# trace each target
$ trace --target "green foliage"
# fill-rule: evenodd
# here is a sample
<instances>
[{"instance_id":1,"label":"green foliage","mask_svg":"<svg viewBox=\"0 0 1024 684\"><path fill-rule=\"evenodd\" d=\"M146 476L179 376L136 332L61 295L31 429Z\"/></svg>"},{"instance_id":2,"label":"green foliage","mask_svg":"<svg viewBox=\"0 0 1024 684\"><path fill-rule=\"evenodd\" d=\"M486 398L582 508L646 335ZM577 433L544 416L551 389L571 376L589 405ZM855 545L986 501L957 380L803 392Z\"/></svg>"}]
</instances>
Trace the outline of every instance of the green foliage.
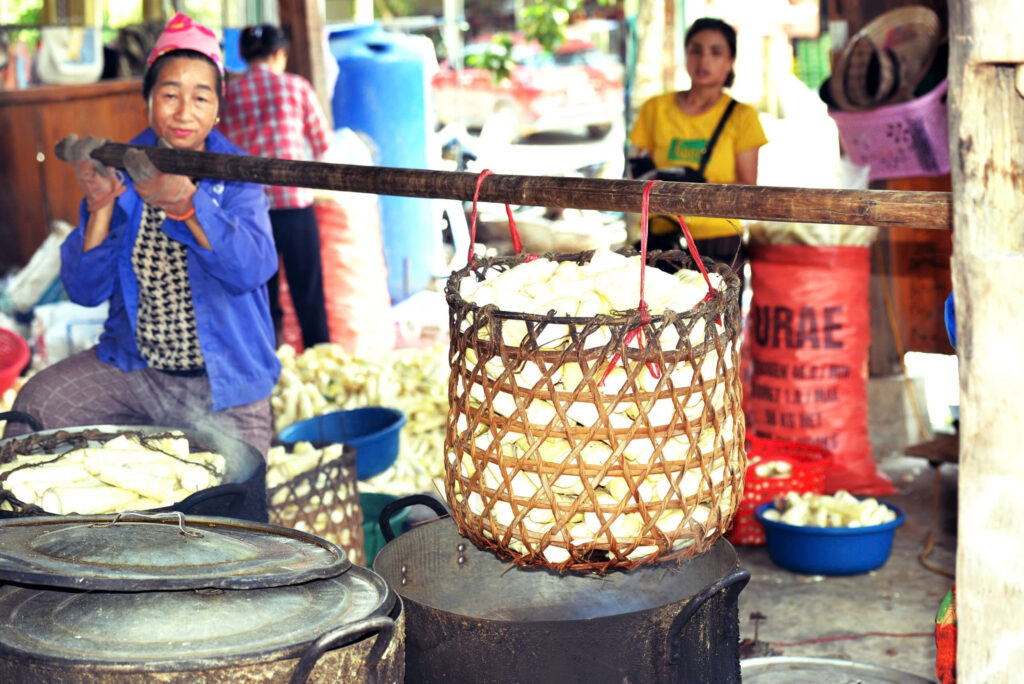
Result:
<instances>
[{"instance_id":1,"label":"green foliage","mask_svg":"<svg viewBox=\"0 0 1024 684\"><path fill-rule=\"evenodd\" d=\"M522 12L521 29L526 41L536 41L546 53L553 53L559 49L565 38L565 29L574 13L583 4L584 0L534 0L526 3ZM509 76L513 63L511 47L512 41L511 34L499 33L492 40L493 47L482 54L469 56L466 65L491 70L496 84ZM599 4L607 6L614 5L617 0L598 0Z\"/></svg>"},{"instance_id":2,"label":"green foliage","mask_svg":"<svg viewBox=\"0 0 1024 684\"><path fill-rule=\"evenodd\" d=\"M560 47L565 37L564 29L567 25L572 14L580 4L580 0L543 0L526 6L523 11L522 22L523 32L528 40L536 40L546 52L554 52Z\"/></svg>"},{"instance_id":3,"label":"green foliage","mask_svg":"<svg viewBox=\"0 0 1024 684\"><path fill-rule=\"evenodd\" d=\"M35 1L31 0L14 0L13 12L15 16L13 23L19 25L40 25L42 21L42 0ZM38 42L41 33L36 29L21 29L10 32L10 40L12 44L18 41L23 41L31 46Z\"/></svg>"},{"instance_id":4,"label":"green foliage","mask_svg":"<svg viewBox=\"0 0 1024 684\"><path fill-rule=\"evenodd\" d=\"M485 52L467 55L465 64L469 67L485 69L492 72L492 76L495 83L499 83L510 75L513 62L512 58L513 36L509 33L500 33L495 35Z\"/></svg>"}]
</instances>

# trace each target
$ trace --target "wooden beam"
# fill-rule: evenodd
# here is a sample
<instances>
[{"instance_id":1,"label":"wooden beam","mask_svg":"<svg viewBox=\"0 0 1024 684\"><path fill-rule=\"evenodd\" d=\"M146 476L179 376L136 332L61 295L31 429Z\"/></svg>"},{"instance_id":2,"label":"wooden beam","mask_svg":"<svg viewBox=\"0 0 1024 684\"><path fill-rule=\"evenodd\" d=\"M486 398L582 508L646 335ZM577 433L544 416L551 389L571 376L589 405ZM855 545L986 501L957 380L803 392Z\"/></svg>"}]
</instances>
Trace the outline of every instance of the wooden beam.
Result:
<instances>
[{"instance_id":1,"label":"wooden beam","mask_svg":"<svg viewBox=\"0 0 1024 684\"><path fill-rule=\"evenodd\" d=\"M950 193L939 192L807 189L802 188L659 182L651 188L649 208L654 213L778 221L949 229L951 218ZM378 194L471 201L477 189L479 174L428 170L333 164L170 149L140 146L161 171L199 177ZM541 176L518 176L491 174L479 184L479 201L525 205L632 212L639 212L645 181ZM109 166L122 167L123 154L133 146L109 142L93 152L93 157Z\"/></svg>"},{"instance_id":2,"label":"wooden beam","mask_svg":"<svg viewBox=\"0 0 1024 684\"><path fill-rule=\"evenodd\" d=\"M1007 684L1020 681L1024 666L1024 582L1020 573L1024 565L1024 474L1019 455L1024 409L1020 394L1024 383L1024 355L1020 351L1024 330L1024 195L1024 99L1015 87L1015 72L1024 61L1024 36L1019 30L1024 10L1018 0L951 0L950 5L950 141L955 224L952 265L957 320L960 385L960 455L957 572L958 651L957 673L960 684Z\"/></svg>"}]
</instances>

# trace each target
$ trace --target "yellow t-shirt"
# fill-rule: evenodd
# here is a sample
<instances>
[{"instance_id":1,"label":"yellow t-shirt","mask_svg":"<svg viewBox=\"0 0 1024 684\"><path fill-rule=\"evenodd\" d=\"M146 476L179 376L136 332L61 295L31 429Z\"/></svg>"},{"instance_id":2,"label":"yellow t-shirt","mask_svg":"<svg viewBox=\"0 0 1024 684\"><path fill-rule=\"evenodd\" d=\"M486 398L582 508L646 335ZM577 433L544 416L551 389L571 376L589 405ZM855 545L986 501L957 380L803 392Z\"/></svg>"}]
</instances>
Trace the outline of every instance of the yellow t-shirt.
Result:
<instances>
[{"instance_id":1,"label":"yellow t-shirt","mask_svg":"<svg viewBox=\"0 0 1024 684\"><path fill-rule=\"evenodd\" d=\"M657 170L684 166L698 169L701 157L731 98L725 94L708 111L696 116L685 114L676 103L676 92L670 92L650 98L642 105L629 136L634 146L648 150ZM735 157L738 153L765 145L767 140L755 109L743 103L737 103L718 138L705 171L706 180L710 183L736 183ZM699 217L685 217L692 234L697 239L731 236L742 230L741 222L726 219ZM652 226L652 231L659 232L658 226Z\"/></svg>"}]
</instances>

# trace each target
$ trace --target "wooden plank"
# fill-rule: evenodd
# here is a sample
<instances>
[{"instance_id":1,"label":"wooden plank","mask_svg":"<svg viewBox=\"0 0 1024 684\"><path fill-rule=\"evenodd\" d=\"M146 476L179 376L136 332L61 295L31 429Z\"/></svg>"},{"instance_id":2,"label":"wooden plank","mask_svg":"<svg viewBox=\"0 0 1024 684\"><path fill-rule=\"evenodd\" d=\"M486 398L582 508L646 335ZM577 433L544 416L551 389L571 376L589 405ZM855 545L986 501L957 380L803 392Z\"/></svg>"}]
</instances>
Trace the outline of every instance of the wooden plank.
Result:
<instances>
[{"instance_id":1,"label":"wooden plank","mask_svg":"<svg viewBox=\"0 0 1024 684\"><path fill-rule=\"evenodd\" d=\"M906 455L924 458L933 464L950 463L956 463L959 459L960 442L959 434L937 434L934 439L904 448L903 451Z\"/></svg>"},{"instance_id":2,"label":"wooden plank","mask_svg":"<svg viewBox=\"0 0 1024 684\"><path fill-rule=\"evenodd\" d=\"M141 93L141 81L135 80L133 89L126 91L120 89L105 93L99 92L86 97L67 97L63 100L49 103L37 110L39 135L42 141L59 141L71 133L84 137L90 135L117 140L129 140L144 130L148 125L147 109ZM82 196L72 167L48 151L42 165L43 181L46 193L47 230L49 221L60 219L75 225L79 218L79 208Z\"/></svg>"},{"instance_id":3,"label":"wooden plank","mask_svg":"<svg viewBox=\"0 0 1024 684\"><path fill-rule=\"evenodd\" d=\"M1024 472L1017 457L1024 414L1019 390L1024 384L1024 356L1019 351L1024 332L1024 238L1024 136L1024 100L1015 89L1015 64L987 62L991 43L1024 62L1024 36L1011 18L1020 15L1020 0L953 0L950 4L951 57L950 66L950 140L955 219L953 262L953 283L957 307L961 437L957 563L956 571L958 628L957 673L960 684L1007 684L1020 681L1024 666L1024 592L1021 581L1024 553Z\"/></svg>"},{"instance_id":4,"label":"wooden plank","mask_svg":"<svg viewBox=\"0 0 1024 684\"><path fill-rule=\"evenodd\" d=\"M288 70L301 76L310 82L320 101L328 120L332 120L332 110L328 90L324 60L331 57L324 54L324 20L318 0L279 0L278 5L281 25L289 28L290 45L288 59Z\"/></svg>"},{"instance_id":5,"label":"wooden plank","mask_svg":"<svg viewBox=\"0 0 1024 684\"><path fill-rule=\"evenodd\" d=\"M71 166L58 160L52 151L56 142L73 132L81 136L92 135L118 140L128 140L147 127L147 117L139 78L82 85L50 86L0 93L0 149L4 150L7 162L0 167L0 269L24 265L48 234L51 220L59 219L77 224L81 194Z\"/></svg>"},{"instance_id":6,"label":"wooden plank","mask_svg":"<svg viewBox=\"0 0 1024 684\"><path fill-rule=\"evenodd\" d=\"M658 213L779 221L886 226L915 226L948 230L951 218L950 193L873 190L839 190L662 182L653 185L650 194L650 211ZM156 166L166 172L257 183L415 197L473 200L479 175L470 173L333 164L142 147ZM632 180L498 175L493 173L480 182L479 201L488 202L586 209L639 212L645 182ZM109 143L93 152L95 158L111 166L119 166L128 145Z\"/></svg>"},{"instance_id":7,"label":"wooden plank","mask_svg":"<svg viewBox=\"0 0 1024 684\"><path fill-rule=\"evenodd\" d=\"M45 239L46 217L42 201L43 185L37 155L43 154L36 132L35 108L30 105L0 105L0 148L4 155L4 163L0 165L0 271L27 263L35 247Z\"/></svg>"}]
</instances>

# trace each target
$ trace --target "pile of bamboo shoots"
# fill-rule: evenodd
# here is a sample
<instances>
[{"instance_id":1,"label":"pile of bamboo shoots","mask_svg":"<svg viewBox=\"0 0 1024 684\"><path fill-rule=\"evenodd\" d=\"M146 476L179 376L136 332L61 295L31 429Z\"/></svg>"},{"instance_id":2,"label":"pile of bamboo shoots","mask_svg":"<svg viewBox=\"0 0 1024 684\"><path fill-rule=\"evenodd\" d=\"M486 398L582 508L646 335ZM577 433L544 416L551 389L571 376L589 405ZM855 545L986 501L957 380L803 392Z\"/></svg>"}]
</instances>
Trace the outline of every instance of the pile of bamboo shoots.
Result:
<instances>
[{"instance_id":1,"label":"pile of bamboo shoots","mask_svg":"<svg viewBox=\"0 0 1024 684\"><path fill-rule=\"evenodd\" d=\"M223 455L210 452L192 452L187 438L180 432L163 438L146 440L146 446L133 437L119 435L97 447L79 448L59 454L18 455L13 461L0 465L0 486L21 503L34 505L51 514L102 514L133 510L146 510L170 506L183 500L194 493L222 483L226 465ZM0 509L12 511L16 508L6 499Z\"/></svg>"},{"instance_id":2,"label":"pile of bamboo shoots","mask_svg":"<svg viewBox=\"0 0 1024 684\"><path fill-rule=\"evenodd\" d=\"M440 346L421 349L391 350L372 357L349 354L338 344L321 344L297 354L291 346L282 346L277 353L284 369L271 397L276 431L301 420L334 411L365 406L387 406L401 409L408 419L400 435L400 454L394 465L382 474L360 483L360 489L395 494L407 494L433 491L435 479L443 479L443 463L440 456L443 451L446 417L448 408L447 391L448 372L447 349Z\"/></svg>"}]
</instances>

